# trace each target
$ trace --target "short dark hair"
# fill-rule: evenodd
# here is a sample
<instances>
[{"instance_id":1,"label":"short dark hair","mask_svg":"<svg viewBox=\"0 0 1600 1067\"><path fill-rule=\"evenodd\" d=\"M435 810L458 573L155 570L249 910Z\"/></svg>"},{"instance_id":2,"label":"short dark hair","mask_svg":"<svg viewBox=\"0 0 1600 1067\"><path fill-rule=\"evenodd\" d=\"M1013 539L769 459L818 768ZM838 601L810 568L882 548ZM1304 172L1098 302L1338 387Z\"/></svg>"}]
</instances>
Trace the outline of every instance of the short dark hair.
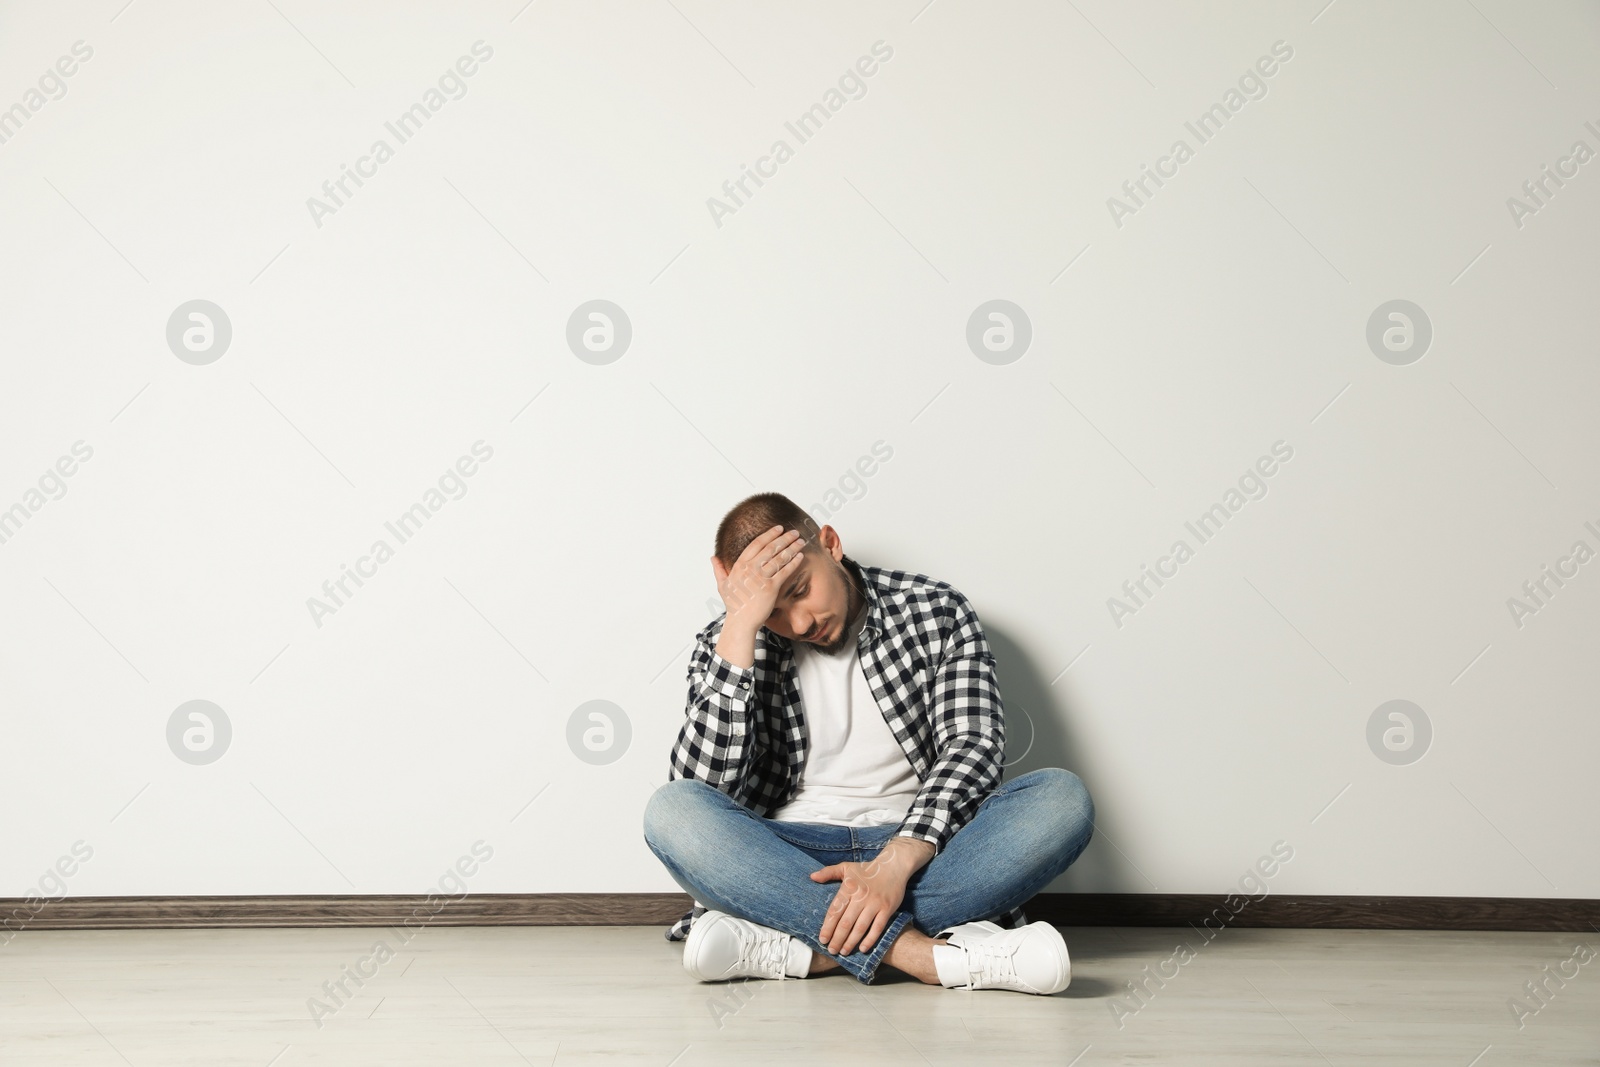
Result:
<instances>
[{"instance_id":1,"label":"short dark hair","mask_svg":"<svg viewBox=\"0 0 1600 1067\"><path fill-rule=\"evenodd\" d=\"M820 527L809 514L785 495L775 492L766 492L747 497L732 508L723 518L717 529L715 552L726 568L731 569L752 541L775 525L781 525L785 531L798 530L805 541L807 550L815 549Z\"/></svg>"}]
</instances>

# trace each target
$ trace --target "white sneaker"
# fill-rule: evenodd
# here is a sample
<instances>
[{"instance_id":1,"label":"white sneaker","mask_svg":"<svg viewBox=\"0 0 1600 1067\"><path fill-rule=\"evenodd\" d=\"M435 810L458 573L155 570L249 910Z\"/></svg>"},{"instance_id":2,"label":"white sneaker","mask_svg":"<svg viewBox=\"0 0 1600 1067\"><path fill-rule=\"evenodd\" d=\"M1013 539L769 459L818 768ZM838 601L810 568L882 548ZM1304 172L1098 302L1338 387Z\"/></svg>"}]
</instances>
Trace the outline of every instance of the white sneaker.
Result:
<instances>
[{"instance_id":1,"label":"white sneaker","mask_svg":"<svg viewBox=\"0 0 1600 1067\"><path fill-rule=\"evenodd\" d=\"M940 932L939 937L948 936L949 945L935 945L932 950L941 984L951 988L980 989L1003 989L1043 995L1054 994L1067 988L1071 980L1070 959L1063 937L1054 927L1044 922L1033 922L1013 930L1005 930L993 922L982 921L959 925Z\"/></svg>"},{"instance_id":2,"label":"white sneaker","mask_svg":"<svg viewBox=\"0 0 1600 1067\"><path fill-rule=\"evenodd\" d=\"M802 941L784 933L716 910L707 910L692 924L684 948L684 968L691 976L700 981L716 981L735 978L802 979L809 971L813 951Z\"/></svg>"}]
</instances>

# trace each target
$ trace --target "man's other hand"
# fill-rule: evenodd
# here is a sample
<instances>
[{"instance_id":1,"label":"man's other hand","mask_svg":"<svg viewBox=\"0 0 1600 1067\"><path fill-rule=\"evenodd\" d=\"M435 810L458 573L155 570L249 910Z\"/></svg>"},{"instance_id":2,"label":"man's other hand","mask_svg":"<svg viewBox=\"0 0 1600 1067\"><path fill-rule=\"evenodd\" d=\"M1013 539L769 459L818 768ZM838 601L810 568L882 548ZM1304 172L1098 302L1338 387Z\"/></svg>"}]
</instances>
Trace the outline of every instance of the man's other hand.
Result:
<instances>
[{"instance_id":1,"label":"man's other hand","mask_svg":"<svg viewBox=\"0 0 1600 1067\"><path fill-rule=\"evenodd\" d=\"M840 886L825 915L819 934L819 939L833 955L848 955L859 947L862 952L870 952L900 906L910 877L931 859L935 851L929 843L906 837L895 837L870 861L833 864L811 873L812 880L821 883L839 881Z\"/></svg>"}]
</instances>

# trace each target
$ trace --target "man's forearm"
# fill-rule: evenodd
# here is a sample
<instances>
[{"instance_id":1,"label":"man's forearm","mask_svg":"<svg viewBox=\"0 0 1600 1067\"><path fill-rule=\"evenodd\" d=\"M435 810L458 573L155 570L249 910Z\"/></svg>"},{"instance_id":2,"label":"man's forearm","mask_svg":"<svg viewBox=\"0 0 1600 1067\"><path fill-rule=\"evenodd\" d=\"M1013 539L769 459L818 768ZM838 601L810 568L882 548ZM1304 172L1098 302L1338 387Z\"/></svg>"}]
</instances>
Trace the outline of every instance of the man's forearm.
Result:
<instances>
[{"instance_id":1,"label":"man's forearm","mask_svg":"<svg viewBox=\"0 0 1600 1067\"><path fill-rule=\"evenodd\" d=\"M730 615L724 623L715 649L716 653L733 666L744 668L750 668L754 666L755 659L754 654L756 638L760 625L751 626L737 621Z\"/></svg>"},{"instance_id":2,"label":"man's forearm","mask_svg":"<svg viewBox=\"0 0 1600 1067\"><path fill-rule=\"evenodd\" d=\"M872 862L896 873L907 880L933 859L936 849L932 843L907 836L892 837Z\"/></svg>"}]
</instances>

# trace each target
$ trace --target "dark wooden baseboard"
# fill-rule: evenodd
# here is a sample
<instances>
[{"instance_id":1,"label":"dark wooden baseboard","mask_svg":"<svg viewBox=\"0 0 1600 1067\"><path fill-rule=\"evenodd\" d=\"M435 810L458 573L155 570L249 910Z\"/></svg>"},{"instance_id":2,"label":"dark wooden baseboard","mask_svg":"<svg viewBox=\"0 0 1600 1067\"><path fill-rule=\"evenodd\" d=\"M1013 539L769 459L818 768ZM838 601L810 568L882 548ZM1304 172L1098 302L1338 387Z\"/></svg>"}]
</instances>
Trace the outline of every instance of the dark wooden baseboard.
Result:
<instances>
[{"instance_id":1,"label":"dark wooden baseboard","mask_svg":"<svg viewBox=\"0 0 1600 1067\"><path fill-rule=\"evenodd\" d=\"M106 929L216 927L428 926L571 925L649 925L674 923L691 905L690 896L680 893L560 894L479 894L453 900L441 895L212 896L138 897L71 897L45 904L26 925L30 929ZM0 938L27 914L12 915L22 900L0 899Z\"/></svg>"},{"instance_id":2,"label":"dark wooden baseboard","mask_svg":"<svg viewBox=\"0 0 1600 1067\"><path fill-rule=\"evenodd\" d=\"M1600 900L1577 898L1501 898L1485 897L1269 896L1240 905L1240 898L1231 898L1236 914L1216 895L1156 894L1047 894L1036 896L1026 907L1028 918L1060 926L1219 927L1522 931L1600 931Z\"/></svg>"},{"instance_id":3,"label":"dark wooden baseboard","mask_svg":"<svg viewBox=\"0 0 1600 1067\"><path fill-rule=\"evenodd\" d=\"M164 928L588 925L669 925L688 909L691 898L681 893L579 894L472 894L458 901L420 895L73 897L43 903L16 898L0 899L0 942L22 929L53 930ZM1234 914L1219 896L1172 894L1049 894L1038 895L1025 907L1029 918L1060 926L1225 927L1539 931L1600 931L1600 900L1573 898L1270 896L1243 904L1233 897Z\"/></svg>"}]
</instances>

